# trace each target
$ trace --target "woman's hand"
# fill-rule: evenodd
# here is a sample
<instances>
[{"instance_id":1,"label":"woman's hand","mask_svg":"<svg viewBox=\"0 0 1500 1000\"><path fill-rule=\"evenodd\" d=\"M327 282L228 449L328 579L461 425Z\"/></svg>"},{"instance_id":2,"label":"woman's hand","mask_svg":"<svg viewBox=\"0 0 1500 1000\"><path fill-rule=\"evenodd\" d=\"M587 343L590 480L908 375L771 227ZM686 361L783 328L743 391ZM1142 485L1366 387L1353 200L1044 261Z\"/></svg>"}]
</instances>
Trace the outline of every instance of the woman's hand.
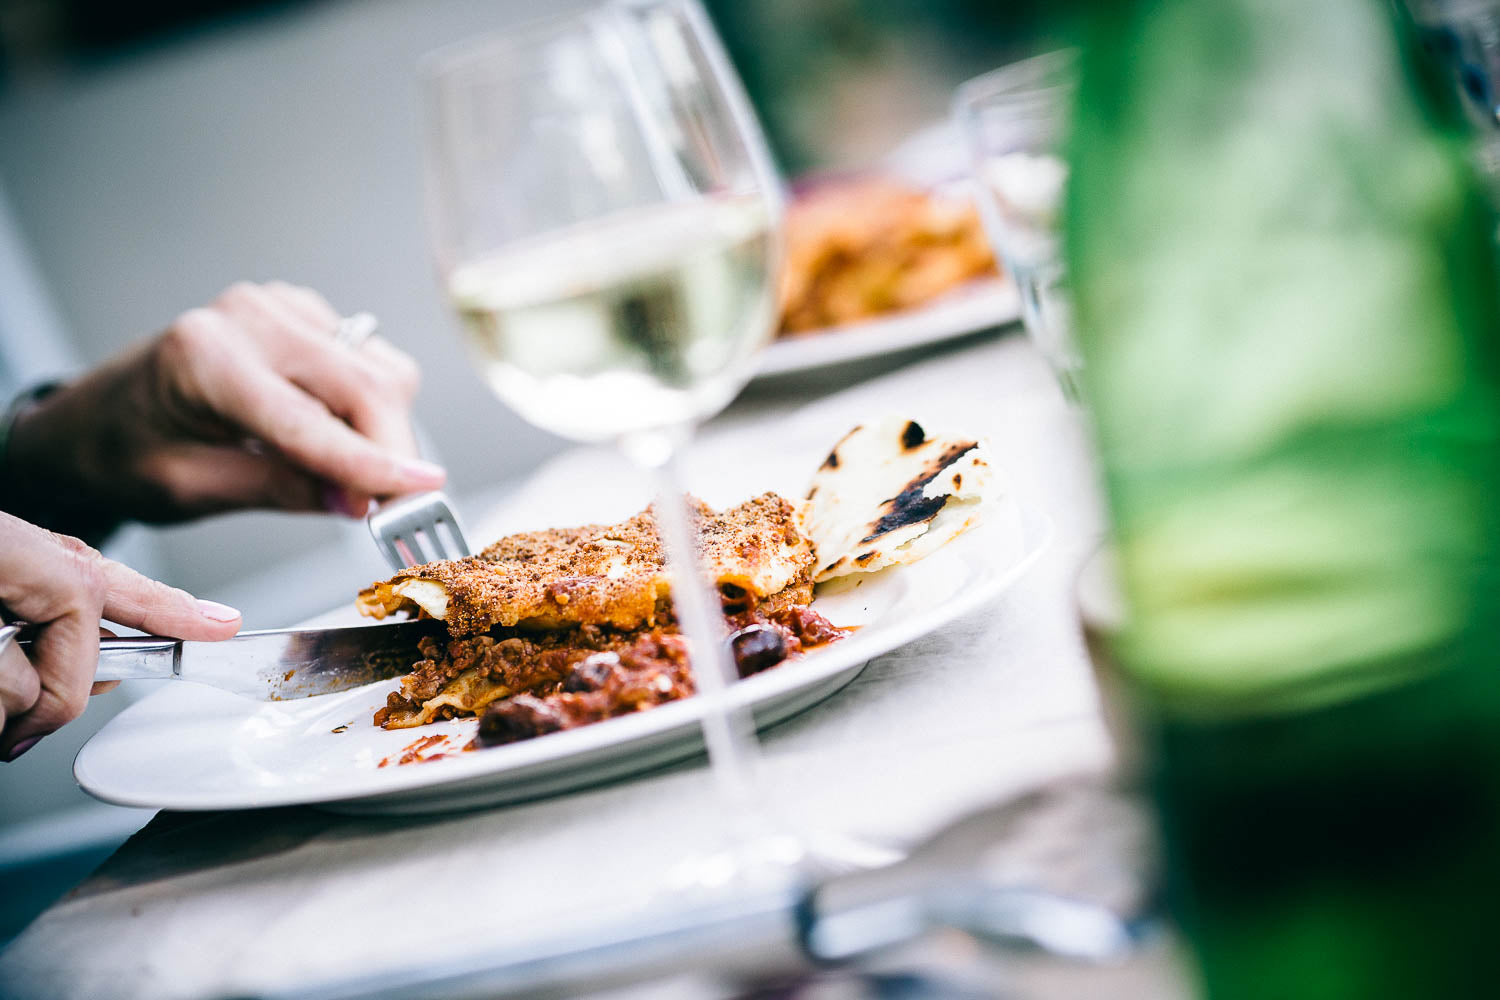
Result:
<instances>
[{"instance_id":1,"label":"woman's hand","mask_svg":"<svg viewBox=\"0 0 1500 1000\"><path fill-rule=\"evenodd\" d=\"M123 519L164 522L240 507L333 511L363 517L371 499L437 487L445 480L441 468L417 459L409 412L418 384L418 368L408 356L375 336L352 348L333 339L339 316L317 292L279 282L233 285L210 306L185 312L161 335L56 391L25 411L13 425L0 507L40 524L91 536Z\"/></svg>"},{"instance_id":2,"label":"woman's hand","mask_svg":"<svg viewBox=\"0 0 1500 1000\"><path fill-rule=\"evenodd\" d=\"M0 512L0 599L10 619L28 622L36 628L27 656L14 641L0 648L0 760L10 761L83 712L93 682L98 656L101 618L155 634L195 640L217 640L233 636L240 627L240 613L223 605L194 599L191 595L142 576L104 557L77 539L56 534Z\"/></svg>"}]
</instances>

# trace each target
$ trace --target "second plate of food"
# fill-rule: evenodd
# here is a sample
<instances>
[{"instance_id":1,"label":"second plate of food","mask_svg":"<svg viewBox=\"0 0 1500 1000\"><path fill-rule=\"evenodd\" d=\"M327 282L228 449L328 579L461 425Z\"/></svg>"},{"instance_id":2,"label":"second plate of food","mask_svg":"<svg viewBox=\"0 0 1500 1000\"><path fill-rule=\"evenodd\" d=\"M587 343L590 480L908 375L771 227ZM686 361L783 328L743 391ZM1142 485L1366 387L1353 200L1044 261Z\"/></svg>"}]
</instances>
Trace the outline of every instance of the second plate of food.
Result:
<instances>
[{"instance_id":1,"label":"second plate of food","mask_svg":"<svg viewBox=\"0 0 1500 1000\"><path fill-rule=\"evenodd\" d=\"M1000 274L966 189L930 189L879 175L816 181L800 191L788 212L786 223L786 256L780 336L760 357L759 376L781 375L866 359L934 344L1012 323L1020 317L1020 299L1014 284Z\"/></svg>"},{"instance_id":2,"label":"second plate of food","mask_svg":"<svg viewBox=\"0 0 1500 1000\"><path fill-rule=\"evenodd\" d=\"M923 305L844 324L781 337L763 351L756 376L760 378L785 375L851 363L930 346L1015 323L1020 319L1020 298L1015 285L1005 278L978 279Z\"/></svg>"}]
</instances>

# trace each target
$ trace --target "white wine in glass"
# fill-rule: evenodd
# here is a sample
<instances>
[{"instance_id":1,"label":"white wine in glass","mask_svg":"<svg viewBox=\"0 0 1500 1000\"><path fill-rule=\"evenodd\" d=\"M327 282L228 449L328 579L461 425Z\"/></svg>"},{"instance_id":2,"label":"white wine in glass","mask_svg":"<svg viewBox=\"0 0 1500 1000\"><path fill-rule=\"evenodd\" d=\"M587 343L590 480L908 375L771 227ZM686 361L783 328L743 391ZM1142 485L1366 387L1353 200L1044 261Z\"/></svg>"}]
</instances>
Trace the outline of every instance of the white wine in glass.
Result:
<instances>
[{"instance_id":1,"label":"white wine in glass","mask_svg":"<svg viewBox=\"0 0 1500 1000\"><path fill-rule=\"evenodd\" d=\"M760 197L739 196L665 205L626 213L534 244L526 243L456 267L448 277L448 294L463 318L466 334L482 373L496 393L532 423L573 439L594 440L688 424L722 408L741 386L745 368L776 315L767 269L771 256L771 215Z\"/></svg>"},{"instance_id":2,"label":"white wine in glass","mask_svg":"<svg viewBox=\"0 0 1500 1000\"><path fill-rule=\"evenodd\" d=\"M702 575L674 460L698 423L725 407L753 372L755 355L773 336L781 246L782 190L763 137L711 26L695 0L650 0L612 4L437 53L424 72L429 207L440 270L482 376L501 399L537 426L579 441L612 441L654 478L657 519L672 571L674 612L691 649L704 735L728 833L741 859L795 860L803 845L769 823L752 775L757 748L747 711L730 712L724 692L736 677L717 594Z\"/></svg>"}]
</instances>

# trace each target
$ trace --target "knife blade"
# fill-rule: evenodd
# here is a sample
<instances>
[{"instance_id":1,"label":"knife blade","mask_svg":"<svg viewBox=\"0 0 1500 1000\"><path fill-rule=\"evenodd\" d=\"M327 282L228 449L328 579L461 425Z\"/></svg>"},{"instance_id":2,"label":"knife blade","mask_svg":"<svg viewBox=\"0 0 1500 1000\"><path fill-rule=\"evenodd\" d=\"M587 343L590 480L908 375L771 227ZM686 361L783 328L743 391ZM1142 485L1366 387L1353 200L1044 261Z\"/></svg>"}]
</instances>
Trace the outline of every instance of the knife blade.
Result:
<instances>
[{"instance_id":1,"label":"knife blade","mask_svg":"<svg viewBox=\"0 0 1500 1000\"><path fill-rule=\"evenodd\" d=\"M205 684L258 700L291 700L342 691L406 674L422 656L417 647L422 637L446 635L441 621L413 620L385 625L368 625L334 628L249 631L218 642L199 642L152 636L102 637L95 681L138 679L175 679ZM24 651L32 641L23 637L19 642Z\"/></svg>"}]
</instances>

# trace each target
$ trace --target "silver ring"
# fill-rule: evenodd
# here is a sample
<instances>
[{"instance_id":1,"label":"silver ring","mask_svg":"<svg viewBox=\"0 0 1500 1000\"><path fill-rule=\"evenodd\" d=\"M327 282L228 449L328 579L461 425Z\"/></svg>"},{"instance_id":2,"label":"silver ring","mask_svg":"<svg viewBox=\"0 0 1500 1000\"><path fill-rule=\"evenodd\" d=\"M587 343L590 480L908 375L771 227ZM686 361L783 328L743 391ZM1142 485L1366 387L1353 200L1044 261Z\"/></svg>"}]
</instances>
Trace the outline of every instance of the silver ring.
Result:
<instances>
[{"instance_id":1,"label":"silver ring","mask_svg":"<svg viewBox=\"0 0 1500 1000\"><path fill-rule=\"evenodd\" d=\"M341 319L335 328L334 339L337 344L352 349L358 347L376 331L379 325L378 319L370 312L361 312Z\"/></svg>"}]
</instances>

